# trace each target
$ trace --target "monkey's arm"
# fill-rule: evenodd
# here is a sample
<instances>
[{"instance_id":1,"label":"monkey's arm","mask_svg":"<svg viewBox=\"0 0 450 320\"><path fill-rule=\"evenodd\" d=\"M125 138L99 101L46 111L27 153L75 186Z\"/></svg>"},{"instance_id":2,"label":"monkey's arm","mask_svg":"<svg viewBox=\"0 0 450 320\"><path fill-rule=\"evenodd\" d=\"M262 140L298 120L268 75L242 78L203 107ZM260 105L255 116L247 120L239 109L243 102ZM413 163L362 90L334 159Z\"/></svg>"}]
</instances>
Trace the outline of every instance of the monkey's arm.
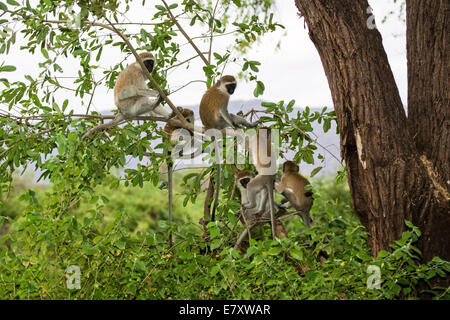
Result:
<instances>
[{"instance_id":1,"label":"monkey's arm","mask_svg":"<svg viewBox=\"0 0 450 320\"><path fill-rule=\"evenodd\" d=\"M153 98L159 98L160 95L159 94L156 90L148 89L138 89L138 96L145 96ZM166 95L168 95L167 93Z\"/></svg>"},{"instance_id":2,"label":"monkey's arm","mask_svg":"<svg viewBox=\"0 0 450 320\"><path fill-rule=\"evenodd\" d=\"M159 98L159 93L156 91L151 89L137 88L137 87L133 85L129 85L129 86L124 88L120 93L119 91L118 98L119 100L123 100L134 97L147 97L157 99Z\"/></svg>"},{"instance_id":3,"label":"monkey's arm","mask_svg":"<svg viewBox=\"0 0 450 320\"><path fill-rule=\"evenodd\" d=\"M278 193L282 194L285 188L285 186L282 178L280 182L276 181L275 182L275 189Z\"/></svg>"},{"instance_id":4,"label":"monkey's arm","mask_svg":"<svg viewBox=\"0 0 450 320\"><path fill-rule=\"evenodd\" d=\"M252 123L248 121L244 118L240 116L232 114L229 114L231 118L234 125L241 128L245 127L246 128L252 128L257 126L261 121L262 120L258 120Z\"/></svg>"},{"instance_id":5,"label":"monkey's arm","mask_svg":"<svg viewBox=\"0 0 450 320\"><path fill-rule=\"evenodd\" d=\"M219 114L222 118L228 125L234 129L236 128L236 127L231 117L231 116L226 109L221 109L223 108L219 109Z\"/></svg>"}]
</instances>

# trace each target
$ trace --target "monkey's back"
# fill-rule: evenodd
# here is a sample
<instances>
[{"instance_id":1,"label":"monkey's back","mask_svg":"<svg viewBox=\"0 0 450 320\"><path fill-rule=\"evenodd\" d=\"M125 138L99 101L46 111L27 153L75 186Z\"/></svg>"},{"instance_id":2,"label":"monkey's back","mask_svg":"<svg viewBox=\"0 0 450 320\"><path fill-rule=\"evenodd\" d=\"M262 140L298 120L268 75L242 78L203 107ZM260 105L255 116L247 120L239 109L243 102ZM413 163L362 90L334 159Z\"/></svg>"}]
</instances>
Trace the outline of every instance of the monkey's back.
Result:
<instances>
[{"instance_id":1,"label":"monkey's back","mask_svg":"<svg viewBox=\"0 0 450 320\"><path fill-rule=\"evenodd\" d=\"M123 112L125 108L126 109L132 106L136 102L139 97L132 97L125 99L119 100L118 96L120 92L129 87L133 86L136 88L147 88L144 76L142 70L134 63L122 70L117 79L114 88L114 97L116 106Z\"/></svg>"},{"instance_id":2,"label":"monkey's back","mask_svg":"<svg viewBox=\"0 0 450 320\"><path fill-rule=\"evenodd\" d=\"M226 127L226 125L219 115L219 108L223 107L227 108L228 102L229 97L224 94L219 90L217 89L216 85L212 85L204 94L200 103L199 112L201 120L206 129L216 128L217 129L222 129Z\"/></svg>"},{"instance_id":3,"label":"monkey's back","mask_svg":"<svg viewBox=\"0 0 450 320\"><path fill-rule=\"evenodd\" d=\"M282 179L286 179L286 187L290 189L294 190L296 203L292 203L297 210L301 210L305 209L309 210L313 204L312 192L311 192L304 187L310 184L309 180L297 172L290 172ZM297 205L303 203L302 207Z\"/></svg>"}]
</instances>

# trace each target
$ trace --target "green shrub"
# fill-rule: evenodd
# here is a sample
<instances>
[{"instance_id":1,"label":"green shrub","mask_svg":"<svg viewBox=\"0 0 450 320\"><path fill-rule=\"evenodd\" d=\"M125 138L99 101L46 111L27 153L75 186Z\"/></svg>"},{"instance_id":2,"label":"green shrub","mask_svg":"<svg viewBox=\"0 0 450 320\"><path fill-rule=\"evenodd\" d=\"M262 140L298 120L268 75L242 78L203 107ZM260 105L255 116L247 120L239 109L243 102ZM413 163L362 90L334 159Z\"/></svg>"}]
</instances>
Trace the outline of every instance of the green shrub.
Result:
<instances>
[{"instance_id":1,"label":"green shrub","mask_svg":"<svg viewBox=\"0 0 450 320\"><path fill-rule=\"evenodd\" d=\"M201 212L200 204L189 207L175 206L177 221L171 224L165 220L165 193L146 185L141 189L130 189L126 192L124 186L115 191L100 186L97 197L82 202L67 214L56 214L51 208L57 194L47 190L46 195L40 202L30 190L20 197L25 208L23 215L14 219L7 218L12 224L12 231L2 238L0 245L0 297L7 299L280 299L415 299L418 293L417 285L420 280L428 281L435 277L446 277L450 271L450 263L436 258L426 264L418 264L419 251L413 246L421 232L407 221L408 231L394 244L392 253L382 251L376 259L370 256L366 241L366 232L352 213L347 189L342 185L335 185L325 180L315 183L315 202L312 214L315 224L306 230L297 216L284 219L290 237L274 241L270 239L270 229L266 227L265 241L252 238L245 253L232 249L235 239L242 228L231 212L225 218L208 225L209 248L214 251L205 253L205 240L200 227L191 214ZM66 269L72 265L79 266L81 271L81 289L68 289ZM368 266L379 266L381 273L381 289L367 289ZM437 299L450 299L449 288L429 288ZM174 232L175 246L170 250L167 239L168 231ZM10 248L3 244L8 240Z\"/></svg>"}]
</instances>

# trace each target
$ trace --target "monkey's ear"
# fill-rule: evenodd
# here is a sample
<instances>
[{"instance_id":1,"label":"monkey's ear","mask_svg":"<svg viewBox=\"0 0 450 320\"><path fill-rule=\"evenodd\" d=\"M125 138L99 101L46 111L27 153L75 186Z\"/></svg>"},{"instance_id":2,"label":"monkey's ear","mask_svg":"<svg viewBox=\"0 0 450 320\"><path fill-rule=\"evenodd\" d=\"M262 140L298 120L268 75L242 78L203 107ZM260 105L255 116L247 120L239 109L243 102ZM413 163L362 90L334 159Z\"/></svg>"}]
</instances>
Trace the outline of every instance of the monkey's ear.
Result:
<instances>
[{"instance_id":1,"label":"monkey's ear","mask_svg":"<svg viewBox=\"0 0 450 320\"><path fill-rule=\"evenodd\" d=\"M286 162L284 162L282 166L282 172L284 173L285 172Z\"/></svg>"}]
</instances>

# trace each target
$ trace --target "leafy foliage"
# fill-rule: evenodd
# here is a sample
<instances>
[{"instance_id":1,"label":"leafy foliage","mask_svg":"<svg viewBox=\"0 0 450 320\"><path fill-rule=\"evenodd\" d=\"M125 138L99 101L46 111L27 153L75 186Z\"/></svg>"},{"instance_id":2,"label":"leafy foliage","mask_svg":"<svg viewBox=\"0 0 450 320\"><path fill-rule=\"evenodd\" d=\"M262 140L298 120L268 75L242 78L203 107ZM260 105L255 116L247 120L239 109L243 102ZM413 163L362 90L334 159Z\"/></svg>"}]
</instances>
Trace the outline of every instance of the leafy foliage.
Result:
<instances>
[{"instance_id":1,"label":"leafy foliage","mask_svg":"<svg viewBox=\"0 0 450 320\"><path fill-rule=\"evenodd\" d=\"M153 51L157 63L152 75L161 88L170 90L169 69L176 67L189 67L189 61L180 61L182 31L177 24L179 18L203 29L202 39L209 39L211 48L207 54L199 54L205 61L203 82L209 87L224 71L228 63L242 64L239 78L255 83L254 97L262 96L267 84L257 77L261 63L244 54L262 36L283 26L274 21L270 0L197 1L185 0L175 3L140 1L58 1L44 0L35 5L9 0L0 4L8 19L0 19L0 54L8 54L20 35L20 49L41 58L38 75L24 74L17 80L10 80L17 66L1 64L0 165L1 229L0 250L0 297L17 299L134 299L202 299L217 298L240 299L349 299L414 298L418 281L446 276L450 264L437 258L425 265L418 265L419 251L412 245L420 234L413 225L395 245L391 253L384 252L377 258L372 258L365 243L366 233L351 212L348 191L323 181L314 185L315 203L312 215L316 223L312 228L302 231L298 217L292 217L286 223L290 236L286 239L261 241L254 235L242 252L232 249L241 227L234 213L239 209L239 200L230 200L235 168L229 164L223 167L222 192L217 214L219 220L203 227L197 223L203 198L201 184L205 177L216 174L211 168L183 173L174 210L176 219L173 223L166 222L165 187L160 168L165 163L169 147L161 138L165 135L154 121L126 124L82 142L81 137L89 127L105 119L95 113L89 114L90 102L86 105L86 115L74 115L72 98L93 96L97 87L112 88L125 60L130 56L131 48L118 35L117 28L139 50ZM282 151L295 150L294 161L313 164L320 145L311 128L315 120L328 132L336 118L333 111L294 110L295 100L264 103L261 110L250 114L260 116L265 126L279 129ZM16 198L7 197L16 186L14 173L26 170L30 165L41 172L40 178L50 183L51 187L24 187ZM126 21L126 13L137 4L152 9L151 23L130 23L140 30L136 33L127 32L118 21ZM366 284L368 265L380 266L383 280L381 290L368 290ZM80 266L82 278L81 290L71 290L66 287L66 268L72 265ZM235 42L222 52L212 50L212 39L228 33L233 34ZM71 88L66 88L61 79L66 76L61 61L71 59L77 68ZM124 58L111 66L100 62L107 48ZM448 289L430 288L437 298L448 298ZM122 169L130 157L138 160L137 168ZM170 248L167 241L169 232L174 235L175 246ZM74 16L72 10L76 4L80 11ZM57 98L60 91L67 95L64 99ZM342 170L337 179L342 181L345 175ZM12 22L21 28L10 28ZM248 163L244 169L254 169ZM313 175L322 169L318 165ZM325 159L318 153L319 162ZM162 156L155 155L162 149Z\"/></svg>"},{"instance_id":2,"label":"leafy foliage","mask_svg":"<svg viewBox=\"0 0 450 320\"><path fill-rule=\"evenodd\" d=\"M351 211L350 197L343 185L336 187L332 181L322 180L314 186L317 194L312 214L316 224L306 231L297 216L284 221L290 237L274 241L270 239L270 227L266 227L266 241L257 240L254 234L247 250L243 252L232 249L233 241L242 227L238 225L230 234L236 220L211 222L207 233L214 253L204 254L205 242L202 232L189 216L198 209L192 208L184 215L178 210L177 220L182 219L184 223L169 224L162 219L152 228L138 227L148 219L144 214L136 214L132 204L141 201L141 197L153 187L146 185L144 189L134 188L136 192L127 194L127 188L121 187L118 194L124 194L121 200L113 200L115 193L105 197L110 188L98 188L96 201L82 201L78 208L73 208L70 214L54 215L53 205L62 198L49 190L38 195L26 191L20 198L27 206L24 213L13 219L2 217L11 222L10 233L2 237L0 256L0 293L2 297L16 299L260 299L375 299L416 298L418 281L447 276L450 271L450 264L437 258L426 264L417 264L420 252L413 246L421 232L407 221L408 230L394 245L391 253L382 251L377 258L371 257L365 241L366 232ZM66 267L77 264L81 270L81 289L67 289ZM368 289L366 283L369 275L366 268L371 265L379 266L381 271L381 290ZM431 292L438 298L450 298L448 288L434 288ZM176 245L170 250L167 240L169 230L174 233ZM149 207L157 206L158 199L153 197L153 201L147 201Z\"/></svg>"}]
</instances>

